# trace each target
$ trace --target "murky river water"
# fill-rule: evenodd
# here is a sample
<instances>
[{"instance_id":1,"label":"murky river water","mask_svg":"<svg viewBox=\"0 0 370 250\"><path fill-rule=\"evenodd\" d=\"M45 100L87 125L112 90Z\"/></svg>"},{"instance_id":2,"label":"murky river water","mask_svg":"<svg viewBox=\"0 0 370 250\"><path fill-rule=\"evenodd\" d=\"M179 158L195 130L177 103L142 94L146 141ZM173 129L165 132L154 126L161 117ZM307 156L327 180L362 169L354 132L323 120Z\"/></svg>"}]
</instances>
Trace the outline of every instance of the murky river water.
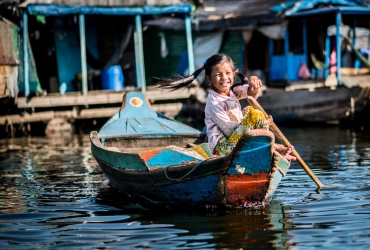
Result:
<instances>
[{"instance_id":1,"label":"murky river water","mask_svg":"<svg viewBox=\"0 0 370 250\"><path fill-rule=\"evenodd\" d=\"M87 134L63 138L31 137L0 140L0 249L55 249L109 249L144 248L167 249L306 249L314 248L329 249L370 249L370 133L356 133L336 128L290 128L281 129L326 188L316 191L316 185L295 162L279 187L272 202L264 207L236 209L224 211L150 211L116 199L120 195L105 184L106 179L90 152L90 143Z\"/></svg>"}]
</instances>

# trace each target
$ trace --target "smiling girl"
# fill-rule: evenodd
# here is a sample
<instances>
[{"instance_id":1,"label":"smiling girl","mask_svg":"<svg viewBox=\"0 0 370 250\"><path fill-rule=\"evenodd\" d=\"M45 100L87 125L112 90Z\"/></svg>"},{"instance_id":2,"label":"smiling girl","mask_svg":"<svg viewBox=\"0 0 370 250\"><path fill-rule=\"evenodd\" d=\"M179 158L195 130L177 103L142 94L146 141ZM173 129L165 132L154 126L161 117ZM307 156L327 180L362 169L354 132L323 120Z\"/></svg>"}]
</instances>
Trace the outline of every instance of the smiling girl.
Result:
<instances>
[{"instance_id":1,"label":"smiling girl","mask_svg":"<svg viewBox=\"0 0 370 250\"><path fill-rule=\"evenodd\" d=\"M182 89L191 83L199 74L203 70L205 70L206 79L211 85L211 90L207 98L205 110L205 122L207 129L208 142L211 150L215 155L222 156L229 154L233 149L242 135L246 132L252 129L269 129L269 124L273 123L271 116L266 120L262 112L250 106L248 106L242 110L238 100L250 96L257 98L259 90L262 85L260 79L255 76L251 76L249 80L241 73L236 69L232 60L229 56L222 54L215 54L207 59L202 67L188 77L183 78L172 81L170 80L160 84L160 88L166 88L172 90ZM280 146L276 149L288 160L295 160L295 157L290 155L292 148L288 148ZM240 79L241 83L233 84L237 75Z\"/></svg>"}]
</instances>

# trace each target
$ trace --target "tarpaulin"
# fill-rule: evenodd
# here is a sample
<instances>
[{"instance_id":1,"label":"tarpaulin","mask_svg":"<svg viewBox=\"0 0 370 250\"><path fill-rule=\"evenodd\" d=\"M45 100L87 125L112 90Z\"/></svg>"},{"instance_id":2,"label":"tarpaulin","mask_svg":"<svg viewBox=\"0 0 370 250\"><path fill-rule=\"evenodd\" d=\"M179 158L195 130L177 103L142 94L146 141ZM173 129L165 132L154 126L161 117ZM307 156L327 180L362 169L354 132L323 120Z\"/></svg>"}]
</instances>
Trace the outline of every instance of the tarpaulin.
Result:
<instances>
[{"instance_id":1,"label":"tarpaulin","mask_svg":"<svg viewBox=\"0 0 370 250\"><path fill-rule=\"evenodd\" d=\"M77 14L96 15L154 15L174 13L190 13L192 9L191 5L185 4L181 4L161 7L148 5L139 7L108 7L86 6L74 6L54 5L41 4L37 5L28 5L27 8L28 12L32 15L56 16Z\"/></svg>"},{"instance_id":2,"label":"tarpaulin","mask_svg":"<svg viewBox=\"0 0 370 250\"><path fill-rule=\"evenodd\" d=\"M319 4L334 5L346 6L357 7L368 7L368 4L361 0L292 0L272 7L270 10L274 12L284 12L288 16L301 11L304 10L309 10L315 8L315 6Z\"/></svg>"}]
</instances>

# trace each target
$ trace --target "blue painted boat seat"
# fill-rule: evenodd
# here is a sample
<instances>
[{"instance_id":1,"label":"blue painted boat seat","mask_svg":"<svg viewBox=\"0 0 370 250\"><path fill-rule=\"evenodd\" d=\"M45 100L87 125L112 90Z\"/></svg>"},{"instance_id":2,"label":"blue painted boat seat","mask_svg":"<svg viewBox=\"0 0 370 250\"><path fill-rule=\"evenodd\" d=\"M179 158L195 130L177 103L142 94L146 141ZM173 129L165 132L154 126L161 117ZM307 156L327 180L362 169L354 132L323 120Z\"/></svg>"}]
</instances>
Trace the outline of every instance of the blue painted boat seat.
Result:
<instances>
[{"instance_id":1,"label":"blue painted boat seat","mask_svg":"<svg viewBox=\"0 0 370 250\"><path fill-rule=\"evenodd\" d=\"M195 162L201 162L207 159L193 149L179 147L173 145L165 147L157 148L139 153L140 157L144 160L149 170L157 169L159 167L165 167L178 165L183 164L187 164Z\"/></svg>"}]
</instances>

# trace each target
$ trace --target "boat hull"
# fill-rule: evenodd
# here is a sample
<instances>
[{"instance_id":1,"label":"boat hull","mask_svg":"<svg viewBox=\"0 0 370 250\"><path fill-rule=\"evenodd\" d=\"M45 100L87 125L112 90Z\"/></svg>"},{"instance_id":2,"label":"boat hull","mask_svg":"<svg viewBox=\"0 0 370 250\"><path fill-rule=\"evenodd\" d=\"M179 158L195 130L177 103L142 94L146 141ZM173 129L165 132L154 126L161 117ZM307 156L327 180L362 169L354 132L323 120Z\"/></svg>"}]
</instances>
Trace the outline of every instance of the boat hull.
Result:
<instances>
[{"instance_id":1,"label":"boat hull","mask_svg":"<svg viewBox=\"0 0 370 250\"><path fill-rule=\"evenodd\" d=\"M160 205L182 207L205 205L230 206L243 206L250 202L266 202L270 200L283 176L289 168L289 163L280 155L274 151L274 135L270 131L263 129L254 129L242 135L232 152L226 156L220 157L212 155L208 143L204 143L205 132L187 126L153 111L141 92L129 92L124 96L121 109L97 132L91 132L90 136L92 153L112 185L118 189L133 201L145 206L150 205Z\"/></svg>"},{"instance_id":2,"label":"boat hull","mask_svg":"<svg viewBox=\"0 0 370 250\"><path fill-rule=\"evenodd\" d=\"M192 161L184 162L180 156L179 160L181 164L165 166L150 166L150 161L159 155L167 151L160 149L146 152L152 152L150 160L143 151L137 154L121 152L117 150L113 151L108 146L102 146L96 132L91 134L92 153L112 185L123 193L133 201L145 206L150 205L162 205L180 207L206 205L229 206L236 207L243 206L251 202L269 202L282 178L286 174L290 163L273 150L274 137L270 131L256 129L249 132L243 136L231 154L227 156L212 158L202 161ZM165 159L162 154L160 159Z\"/></svg>"},{"instance_id":3,"label":"boat hull","mask_svg":"<svg viewBox=\"0 0 370 250\"><path fill-rule=\"evenodd\" d=\"M273 116L275 122L280 124L291 123L320 123L337 124L343 119L347 117L350 106L351 97L355 95L356 90L343 87L333 90L328 88L324 89L317 89L314 91L310 91L306 90L289 92L285 91L275 92L273 91L269 94L259 97L258 101L267 113ZM242 106L243 107L250 104L244 99L240 101Z\"/></svg>"}]
</instances>

